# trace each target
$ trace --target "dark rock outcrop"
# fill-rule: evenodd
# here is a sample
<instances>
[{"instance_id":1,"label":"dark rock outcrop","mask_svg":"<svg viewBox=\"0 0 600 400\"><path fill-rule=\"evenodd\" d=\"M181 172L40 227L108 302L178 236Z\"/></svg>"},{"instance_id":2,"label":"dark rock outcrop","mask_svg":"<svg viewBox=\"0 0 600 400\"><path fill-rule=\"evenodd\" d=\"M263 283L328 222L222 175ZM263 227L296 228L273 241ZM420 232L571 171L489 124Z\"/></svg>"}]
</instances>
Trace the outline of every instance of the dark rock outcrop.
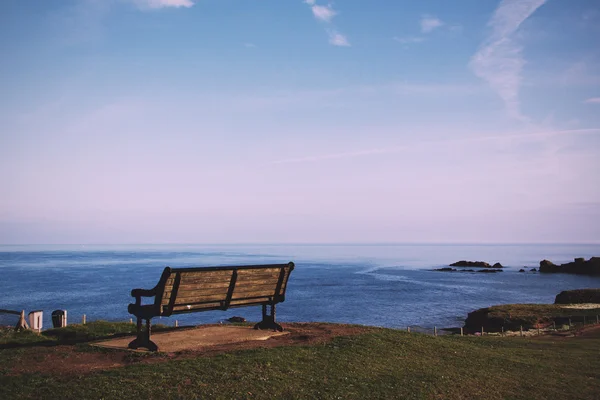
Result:
<instances>
[{"instance_id":1,"label":"dark rock outcrop","mask_svg":"<svg viewBox=\"0 0 600 400\"><path fill-rule=\"evenodd\" d=\"M547 260L542 260L540 263L539 272L546 273L565 273L585 275L593 275L597 276L600 275L600 257L593 257L586 261L584 258L577 258L572 262L560 265L557 265Z\"/></svg>"},{"instance_id":2,"label":"dark rock outcrop","mask_svg":"<svg viewBox=\"0 0 600 400\"><path fill-rule=\"evenodd\" d=\"M449 265L452 267L474 267L487 268L491 268L491 266L489 263L481 261L470 261L462 260Z\"/></svg>"},{"instance_id":3,"label":"dark rock outcrop","mask_svg":"<svg viewBox=\"0 0 600 400\"><path fill-rule=\"evenodd\" d=\"M520 269L519 272L525 272L525 270L524 269Z\"/></svg>"},{"instance_id":4,"label":"dark rock outcrop","mask_svg":"<svg viewBox=\"0 0 600 400\"><path fill-rule=\"evenodd\" d=\"M478 270L470 269L459 269L448 267L442 267L444 268L435 269L432 271L449 272L466 272L487 273L493 273L502 272L502 270L500 269L482 269Z\"/></svg>"},{"instance_id":5,"label":"dark rock outcrop","mask_svg":"<svg viewBox=\"0 0 600 400\"><path fill-rule=\"evenodd\" d=\"M237 316L233 316L233 317L228 318L228 321L234 323L241 323L246 322L246 319L242 317Z\"/></svg>"},{"instance_id":6,"label":"dark rock outcrop","mask_svg":"<svg viewBox=\"0 0 600 400\"><path fill-rule=\"evenodd\" d=\"M491 267L493 268L497 268L495 269L502 268L503 268L502 264L498 263L496 263Z\"/></svg>"},{"instance_id":7,"label":"dark rock outcrop","mask_svg":"<svg viewBox=\"0 0 600 400\"><path fill-rule=\"evenodd\" d=\"M536 268L532 268L531 270L530 268L530 272L537 272L537 269Z\"/></svg>"},{"instance_id":8,"label":"dark rock outcrop","mask_svg":"<svg viewBox=\"0 0 600 400\"><path fill-rule=\"evenodd\" d=\"M600 289L581 289L575 290L563 291L556 296L554 304L574 304L591 303L595 303L600 304Z\"/></svg>"}]
</instances>

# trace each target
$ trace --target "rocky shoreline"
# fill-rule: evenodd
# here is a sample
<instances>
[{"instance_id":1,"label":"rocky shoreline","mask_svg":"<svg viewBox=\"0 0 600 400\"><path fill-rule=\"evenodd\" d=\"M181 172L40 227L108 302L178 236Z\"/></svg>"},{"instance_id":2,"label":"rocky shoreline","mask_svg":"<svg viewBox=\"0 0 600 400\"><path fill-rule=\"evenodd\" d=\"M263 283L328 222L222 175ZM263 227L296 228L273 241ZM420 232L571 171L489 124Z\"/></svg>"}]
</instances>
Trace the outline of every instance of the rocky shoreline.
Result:
<instances>
[{"instance_id":1,"label":"rocky shoreline","mask_svg":"<svg viewBox=\"0 0 600 400\"><path fill-rule=\"evenodd\" d=\"M522 267L517 271L521 273L528 272L553 273L563 273L585 275L600 276L600 257L591 257L588 261L583 258L575 258L573 262L557 265L548 260L542 260L539 264L539 269L527 267ZM484 261L472 261L462 260L451 264L447 267L433 269L433 271L446 272L465 272L488 273L493 273L502 272L505 267L498 262L492 265Z\"/></svg>"},{"instance_id":2,"label":"rocky shoreline","mask_svg":"<svg viewBox=\"0 0 600 400\"><path fill-rule=\"evenodd\" d=\"M532 329L539 329L577 322L596 322L600 312L600 289L581 289L575 290L563 291L556 296L554 304L507 304L478 309L468 314L463 327L467 332L480 332L482 328L487 332L500 332L509 330Z\"/></svg>"}]
</instances>

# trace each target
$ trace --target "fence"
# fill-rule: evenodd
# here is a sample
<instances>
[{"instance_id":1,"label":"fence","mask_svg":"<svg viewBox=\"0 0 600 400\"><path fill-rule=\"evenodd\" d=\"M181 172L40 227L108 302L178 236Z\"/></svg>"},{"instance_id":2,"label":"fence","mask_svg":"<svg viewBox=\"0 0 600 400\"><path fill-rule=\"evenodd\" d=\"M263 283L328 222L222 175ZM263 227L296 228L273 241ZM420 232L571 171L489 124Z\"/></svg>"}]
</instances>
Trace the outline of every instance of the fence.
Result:
<instances>
[{"instance_id":1,"label":"fence","mask_svg":"<svg viewBox=\"0 0 600 400\"><path fill-rule=\"evenodd\" d=\"M576 332L587 326L594 325L600 325L600 315L573 315L575 316L555 317L550 324L543 326L525 327L521 326L516 329L509 329L504 326L498 331L489 332L483 327L479 330L475 331L462 328L439 328L435 326L432 328L415 325L407 326L406 331L410 333L417 333L435 336L454 335L458 335L463 336L467 335L476 336L531 336L561 332L569 333L570 332Z\"/></svg>"}]
</instances>

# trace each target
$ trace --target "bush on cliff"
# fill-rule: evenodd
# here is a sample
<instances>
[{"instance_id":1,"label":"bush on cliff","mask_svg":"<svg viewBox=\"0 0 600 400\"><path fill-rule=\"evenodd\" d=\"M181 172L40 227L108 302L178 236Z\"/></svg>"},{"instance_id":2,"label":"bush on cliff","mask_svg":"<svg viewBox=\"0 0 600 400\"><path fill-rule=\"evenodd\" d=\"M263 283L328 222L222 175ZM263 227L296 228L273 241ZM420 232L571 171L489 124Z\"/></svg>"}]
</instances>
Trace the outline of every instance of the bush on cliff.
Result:
<instances>
[{"instance_id":1,"label":"bush on cliff","mask_svg":"<svg viewBox=\"0 0 600 400\"><path fill-rule=\"evenodd\" d=\"M600 304L600 289L582 289L576 290L563 291L556 296L554 304L573 304L592 303L596 303Z\"/></svg>"},{"instance_id":2,"label":"bush on cliff","mask_svg":"<svg viewBox=\"0 0 600 400\"><path fill-rule=\"evenodd\" d=\"M504 327L504 330L519 330L521 326L525 329L543 328L549 326L555 321L557 325L568 323L569 318L576 322L582 321L584 316L594 319L596 315L600 315L600 308L582 310L565 308L559 305L549 304L508 304L479 309L468 314L464 327L469 332L475 332L480 331L482 327L488 332L500 332Z\"/></svg>"}]
</instances>

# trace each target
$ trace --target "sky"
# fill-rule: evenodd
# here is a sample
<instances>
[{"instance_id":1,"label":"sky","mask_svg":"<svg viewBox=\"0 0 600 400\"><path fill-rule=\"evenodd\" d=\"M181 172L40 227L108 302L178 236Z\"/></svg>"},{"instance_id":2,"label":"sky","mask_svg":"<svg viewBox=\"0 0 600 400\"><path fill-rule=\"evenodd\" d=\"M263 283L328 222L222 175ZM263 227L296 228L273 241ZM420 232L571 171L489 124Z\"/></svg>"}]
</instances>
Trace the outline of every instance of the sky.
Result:
<instances>
[{"instance_id":1,"label":"sky","mask_svg":"<svg viewBox=\"0 0 600 400\"><path fill-rule=\"evenodd\" d=\"M596 0L429 0L423 1L351 0L1 0L0 11L0 244L252 243L600 243L600 3Z\"/></svg>"}]
</instances>

